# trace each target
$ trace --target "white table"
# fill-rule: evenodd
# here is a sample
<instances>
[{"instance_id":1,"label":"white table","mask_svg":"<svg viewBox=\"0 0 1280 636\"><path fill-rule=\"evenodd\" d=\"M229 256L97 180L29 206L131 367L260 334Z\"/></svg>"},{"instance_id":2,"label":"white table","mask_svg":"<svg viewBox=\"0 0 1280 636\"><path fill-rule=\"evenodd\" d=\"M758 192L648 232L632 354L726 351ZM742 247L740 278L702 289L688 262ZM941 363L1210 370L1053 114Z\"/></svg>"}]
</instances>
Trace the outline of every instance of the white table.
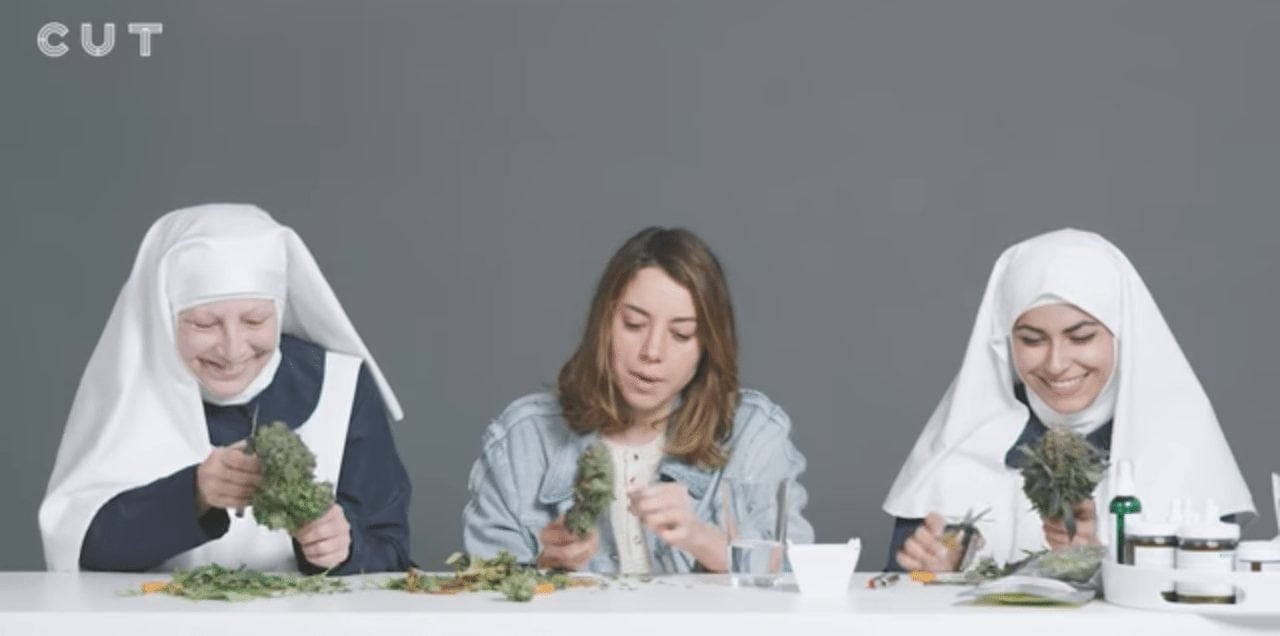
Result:
<instances>
[{"instance_id":1,"label":"white table","mask_svg":"<svg viewBox=\"0 0 1280 636\"><path fill-rule=\"evenodd\" d=\"M232 636L255 634L321 634L406 636L412 634L499 634L515 636L586 634L593 636L688 633L714 636L840 634L1070 634L1074 636L1280 632L1280 615L1208 616L1135 610L1096 601L1075 609L970 606L955 598L961 587L922 585L905 580L888 589L870 590L863 587L870 574L857 574L848 596L831 602L805 599L787 582L774 589L734 588L720 575L694 575L614 582L606 589L570 589L535 598L531 603L508 602L495 592L439 596L360 588L387 577L347 578L355 592L337 595L257 600L243 603L197 602L162 595L122 596L121 590L136 589L141 582L165 577L132 574L0 572L0 635L15 636L27 634L140 635L214 634Z\"/></svg>"}]
</instances>

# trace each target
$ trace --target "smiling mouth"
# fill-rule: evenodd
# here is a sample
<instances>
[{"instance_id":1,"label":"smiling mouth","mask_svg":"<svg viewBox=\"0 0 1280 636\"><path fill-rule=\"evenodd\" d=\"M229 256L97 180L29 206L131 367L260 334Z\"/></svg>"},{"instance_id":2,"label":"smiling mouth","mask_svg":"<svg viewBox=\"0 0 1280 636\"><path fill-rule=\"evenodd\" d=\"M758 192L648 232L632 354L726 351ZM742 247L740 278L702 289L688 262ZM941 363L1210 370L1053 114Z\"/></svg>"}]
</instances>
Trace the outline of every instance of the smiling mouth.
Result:
<instances>
[{"instance_id":1,"label":"smiling mouth","mask_svg":"<svg viewBox=\"0 0 1280 636\"><path fill-rule=\"evenodd\" d=\"M233 379L243 374L248 368L251 360L246 361L234 364L220 363L205 359L201 359L201 363L216 376L225 379Z\"/></svg>"},{"instance_id":2,"label":"smiling mouth","mask_svg":"<svg viewBox=\"0 0 1280 636\"><path fill-rule=\"evenodd\" d=\"M1072 392L1082 385L1084 380L1090 373L1087 372L1080 375L1068 378L1064 378L1059 380L1051 380L1041 377L1041 381L1051 389L1056 392L1061 393L1068 393Z\"/></svg>"}]
</instances>

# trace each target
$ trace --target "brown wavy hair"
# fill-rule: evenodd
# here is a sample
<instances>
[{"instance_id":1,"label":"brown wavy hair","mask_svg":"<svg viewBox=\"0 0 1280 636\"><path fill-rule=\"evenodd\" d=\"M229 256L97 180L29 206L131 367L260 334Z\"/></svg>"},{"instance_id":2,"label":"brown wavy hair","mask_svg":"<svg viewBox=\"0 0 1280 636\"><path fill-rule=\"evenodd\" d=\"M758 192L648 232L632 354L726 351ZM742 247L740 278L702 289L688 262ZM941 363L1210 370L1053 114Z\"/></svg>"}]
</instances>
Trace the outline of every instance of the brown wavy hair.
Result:
<instances>
[{"instance_id":1,"label":"brown wavy hair","mask_svg":"<svg viewBox=\"0 0 1280 636\"><path fill-rule=\"evenodd\" d=\"M697 313L696 336L702 351L693 379L682 389L680 403L671 416L665 452L686 462L708 468L720 468L728 460L722 444L730 437L738 401L738 370L735 320L726 278L718 260L703 241L686 229L650 227L631 237L614 253L597 285L579 346L560 371L557 384L559 401L569 425L575 432L614 432L628 427L629 410L617 387L611 364L611 325L623 291L641 269L657 266L690 293Z\"/></svg>"}]
</instances>

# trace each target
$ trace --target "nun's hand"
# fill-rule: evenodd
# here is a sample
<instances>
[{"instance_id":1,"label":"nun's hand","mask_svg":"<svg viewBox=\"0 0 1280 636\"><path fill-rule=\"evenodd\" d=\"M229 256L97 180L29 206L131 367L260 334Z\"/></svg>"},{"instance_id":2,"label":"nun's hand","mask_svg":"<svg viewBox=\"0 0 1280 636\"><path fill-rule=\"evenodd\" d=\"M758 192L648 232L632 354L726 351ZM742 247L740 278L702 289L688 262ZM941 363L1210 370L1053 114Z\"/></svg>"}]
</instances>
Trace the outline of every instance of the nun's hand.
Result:
<instances>
[{"instance_id":1,"label":"nun's hand","mask_svg":"<svg viewBox=\"0 0 1280 636\"><path fill-rule=\"evenodd\" d=\"M895 556L900 567L907 571L922 570L936 572L944 572L956 570L963 555L958 548L950 548L941 540L947 523L937 512L927 514L924 521L906 540Z\"/></svg>"},{"instance_id":2,"label":"nun's hand","mask_svg":"<svg viewBox=\"0 0 1280 636\"><path fill-rule=\"evenodd\" d=\"M1079 546L1097 546L1101 545L1097 535L1097 516L1095 503L1093 499L1087 499L1076 503L1071 507L1076 525L1076 534L1069 538L1065 521L1061 518L1043 519L1043 530L1046 540L1051 550L1056 550Z\"/></svg>"},{"instance_id":3,"label":"nun's hand","mask_svg":"<svg viewBox=\"0 0 1280 636\"><path fill-rule=\"evenodd\" d=\"M306 561L317 567L330 569L342 564L349 558L351 545L351 527L341 506L334 503L324 515L299 527L293 534L299 545Z\"/></svg>"},{"instance_id":4,"label":"nun's hand","mask_svg":"<svg viewBox=\"0 0 1280 636\"><path fill-rule=\"evenodd\" d=\"M578 571L584 569L599 549L597 532L593 528L586 538L579 538L566 529L563 515L542 529L539 538L543 551L537 556L537 567L544 569L554 569L570 571Z\"/></svg>"},{"instance_id":5,"label":"nun's hand","mask_svg":"<svg viewBox=\"0 0 1280 636\"><path fill-rule=\"evenodd\" d=\"M262 478L259 458L244 453L245 441L230 446L215 448L196 469L196 499L198 516L202 516L212 508L234 509L247 506Z\"/></svg>"}]
</instances>

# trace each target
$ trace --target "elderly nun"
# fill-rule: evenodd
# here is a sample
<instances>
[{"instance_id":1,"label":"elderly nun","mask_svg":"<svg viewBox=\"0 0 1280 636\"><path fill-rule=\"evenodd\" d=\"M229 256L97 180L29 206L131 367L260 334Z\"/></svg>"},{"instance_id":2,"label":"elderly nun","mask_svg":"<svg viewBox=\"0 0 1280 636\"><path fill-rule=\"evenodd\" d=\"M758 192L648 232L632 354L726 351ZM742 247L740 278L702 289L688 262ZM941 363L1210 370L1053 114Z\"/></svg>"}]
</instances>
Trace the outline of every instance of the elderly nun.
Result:
<instances>
[{"instance_id":1,"label":"elderly nun","mask_svg":"<svg viewBox=\"0 0 1280 636\"><path fill-rule=\"evenodd\" d=\"M301 239L254 206L217 204L175 210L156 221L147 233L78 387L38 519L49 570L165 571L211 563L278 571L349 573L398 570L409 566L408 507L411 487L390 433L389 421L403 418L398 400ZM336 502L322 516L291 532L269 530L255 522L249 503L261 478L260 464L243 446L256 423L283 422L297 433L317 457L316 478L336 484Z\"/></svg>"}]
</instances>

